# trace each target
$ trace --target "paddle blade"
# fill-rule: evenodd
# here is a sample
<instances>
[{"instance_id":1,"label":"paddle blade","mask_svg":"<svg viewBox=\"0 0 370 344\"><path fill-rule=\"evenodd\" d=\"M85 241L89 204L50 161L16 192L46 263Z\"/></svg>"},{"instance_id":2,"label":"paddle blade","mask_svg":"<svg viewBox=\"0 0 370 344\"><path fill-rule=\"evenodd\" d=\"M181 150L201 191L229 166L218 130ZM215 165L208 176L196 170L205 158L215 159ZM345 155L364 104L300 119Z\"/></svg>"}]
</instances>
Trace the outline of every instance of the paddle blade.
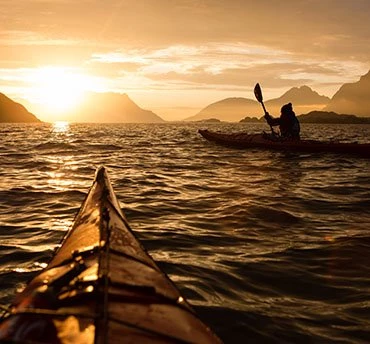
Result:
<instances>
[{"instance_id":1,"label":"paddle blade","mask_svg":"<svg viewBox=\"0 0 370 344\"><path fill-rule=\"evenodd\" d=\"M263 101L262 91L260 86L258 82L255 86L254 91L255 96L258 101L258 102L262 103Z\"/></svg>"}]
</instances>

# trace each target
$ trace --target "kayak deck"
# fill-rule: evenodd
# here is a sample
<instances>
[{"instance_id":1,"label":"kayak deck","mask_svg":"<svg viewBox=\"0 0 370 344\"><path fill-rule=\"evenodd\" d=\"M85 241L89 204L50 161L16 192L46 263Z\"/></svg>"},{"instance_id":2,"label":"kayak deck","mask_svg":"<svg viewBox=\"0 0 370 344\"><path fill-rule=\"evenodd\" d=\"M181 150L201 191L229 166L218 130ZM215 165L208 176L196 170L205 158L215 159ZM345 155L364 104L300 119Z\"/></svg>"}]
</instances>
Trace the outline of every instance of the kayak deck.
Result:
<instances>
[{"instance_id":1,"label":"kayak deck","mask_svg":"<svg viewBox=\"0 0 370 344\"><path fill-rule=\"evenodd\" d=\"M284 151L290 151L314 153L329 152L343 154L351 154L366 157L370 157L370 144L350 143L343 143L328 141L304 140L273 140L266 138L266 135L262 134L248 134L243 132L237 133L223 133L199 129L199 134L207 140L224 146L240 148L256 148L277 150Z\"/></svg>"},{"instance_id":2,"label":"kayak deck","mask_svg":"<svg viewBox=\"0 0 370 344\"><path fill-rule=\"evenodd\" d=\"M161 271L136 238L121 210L111 185L105 168L99 168L95 180L75 219L74 224L63 240L48 266L28 284L24 291L17 296L8 313L0 323L0 340L6 340L10 342L57 343L220 343L220 341L207 326L203 324L166 274Z\"/></svg>"}]
</instances>

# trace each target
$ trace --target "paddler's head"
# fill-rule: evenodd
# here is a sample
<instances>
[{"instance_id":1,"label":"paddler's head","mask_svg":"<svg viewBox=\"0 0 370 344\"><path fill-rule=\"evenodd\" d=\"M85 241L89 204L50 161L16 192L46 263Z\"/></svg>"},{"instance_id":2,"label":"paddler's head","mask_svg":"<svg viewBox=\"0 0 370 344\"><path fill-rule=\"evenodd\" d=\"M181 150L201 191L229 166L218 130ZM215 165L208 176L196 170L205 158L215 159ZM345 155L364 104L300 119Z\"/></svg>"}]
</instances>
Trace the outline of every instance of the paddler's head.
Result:
<instances>
[{"instance_id":1,"label":"paddler's head","mask_svg":"<svg viewBox=\"0 0 370 344\"><path fill-rule=\"evenodd\" d=\"M283 105L281 109L281 114L288 114L293 112L292 103L288 103L288 104Z\"/></svg>"}]
</instances>

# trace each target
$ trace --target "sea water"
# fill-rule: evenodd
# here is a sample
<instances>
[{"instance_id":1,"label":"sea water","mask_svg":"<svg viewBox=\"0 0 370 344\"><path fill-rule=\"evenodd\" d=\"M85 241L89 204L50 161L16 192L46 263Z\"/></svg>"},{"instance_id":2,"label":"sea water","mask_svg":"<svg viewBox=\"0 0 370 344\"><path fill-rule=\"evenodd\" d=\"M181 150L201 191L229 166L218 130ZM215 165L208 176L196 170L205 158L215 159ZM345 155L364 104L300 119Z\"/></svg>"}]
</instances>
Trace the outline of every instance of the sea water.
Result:
<instances>
[{"instance_id":1,"label":"sea water","mask_svg":"<svg viewBox=\"0 0 370 344\"><path fill-rule=\"evenodd\" d=\"M370 343L370 160L346 155L281 152L252 149L241 150L223 147L207 142L196 132L199 128L216 130L258 132L270 129L264 124L202 124L198 123L136 124L0 124L0 303L5 307L12 299L15 292L46 265L63 236L71 226L75 215L93 181L97 166L106 166L116 194L131 226L152 256L188 299L202 320L212 328L225 343L265 342L274 343ZM333 126L302 124L302 136L306 138L370 142L370 126L337 125Z\"/></svg>"}]
</instances>

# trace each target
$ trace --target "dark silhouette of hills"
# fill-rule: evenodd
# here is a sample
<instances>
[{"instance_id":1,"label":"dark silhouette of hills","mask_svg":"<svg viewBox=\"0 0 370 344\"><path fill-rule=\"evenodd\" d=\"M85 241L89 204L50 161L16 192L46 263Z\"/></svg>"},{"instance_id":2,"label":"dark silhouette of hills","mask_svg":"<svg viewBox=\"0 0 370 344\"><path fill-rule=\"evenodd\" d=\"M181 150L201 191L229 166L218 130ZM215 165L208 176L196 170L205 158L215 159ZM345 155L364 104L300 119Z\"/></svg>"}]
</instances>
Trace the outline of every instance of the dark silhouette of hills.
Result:
<instances>
[{"instance_id":1,"label":"dark silhouette of hills","mask_svg":"<svg viewBox=\"0 0 370 344\"><path fill-rule=\"evenodd\" d=\"M184 120L189 121L196 121L214 118L224 121L239 121L246 117L260 117L263 113L262 107L257 101L241 97L239 98L229 98L210 104L195 115ZM320 95L307 86L300 87L295 87L289 90L280 97L275 99L269 100L265 102L267 110L274 116L279 116L280 112L281 106L289 102L293 102L295 113L306 113L315 109L321 109L329 103L330 98Z\"/></svg>"},{"instance_id":2,"label":"dark silhouette of hills","mask_svg":"<svg viewBox=\"0 0 370 344\"><path fill-rule=\"evenodd\" d=\"M348 114L338 114L334 112L318 111L313 111L306 114L299 115L298 118L301 123L311 123L334 124L370 124L370 118L362 117L358 117L354 115Z\"/></svg>"},{"instance_id":3,"label":"dark silhouette of hills","mask_svg":"<svg viewBox=\"0 0 370 344\"><path fill-rule=\"evenodd\" d=\"M0 92L0 123L39 123L41 122L36 116L31 113L22 105L12 100L6 96Z\"/></svg>"},{"instance_id":4,"label":"dark silhouette of hills","mask_svg":"<svg viewBox=\"0 0 370 344\"><path fill-rule=\"evenodd\" d=\"M83 102L79 105L75 111L75 121L78 122L103 123L160 123L165 121L159 116L151 111L142 109L135 103L131 100L127 94L111 93L89 93Z\"/></svg>"},{"instance_id":5,"label":"dark silhouette of hills","mask_svg":"<svg viewBox=\"0 0 370 344\"><path fill-rule=\"evenodd\" d=\"M326 111L332 111L337 112L354 114L366 117L370 117L370 70L366 75L362 76L358 82L352 83L347 83L342 86L334 95L328 104L324 109Z\"/></svg>"},{"instance_id":6,"label":"dark silhouette of hills","mask_svg":"<svg viewBox=\"0 0 370 344\"><path fill-rule=\"evenodd\" d=\"M366 117L360 117L350 114L338 114L334 112L320 111L311 111L311 112L297 116L301 124L302 123L306 123L329 124L370 124L370 118ZM241 123L264 123L266 122L263 116L259 118L253 117L246 117L239 122Z\"/></svg>"},{"instance_id":7,"label":"dark silhouette of hills","mask_svg":"<svg viewBox=\"0 0 370 344\"><path fill-rule=\"evenodd\" d=\"M246 117L240 120L239 122L242 123L255 123L263 121L265 121L264 117L263 116L259 118L255 117L251 117L247 116Z\"/></svg>"}]
</instances>

